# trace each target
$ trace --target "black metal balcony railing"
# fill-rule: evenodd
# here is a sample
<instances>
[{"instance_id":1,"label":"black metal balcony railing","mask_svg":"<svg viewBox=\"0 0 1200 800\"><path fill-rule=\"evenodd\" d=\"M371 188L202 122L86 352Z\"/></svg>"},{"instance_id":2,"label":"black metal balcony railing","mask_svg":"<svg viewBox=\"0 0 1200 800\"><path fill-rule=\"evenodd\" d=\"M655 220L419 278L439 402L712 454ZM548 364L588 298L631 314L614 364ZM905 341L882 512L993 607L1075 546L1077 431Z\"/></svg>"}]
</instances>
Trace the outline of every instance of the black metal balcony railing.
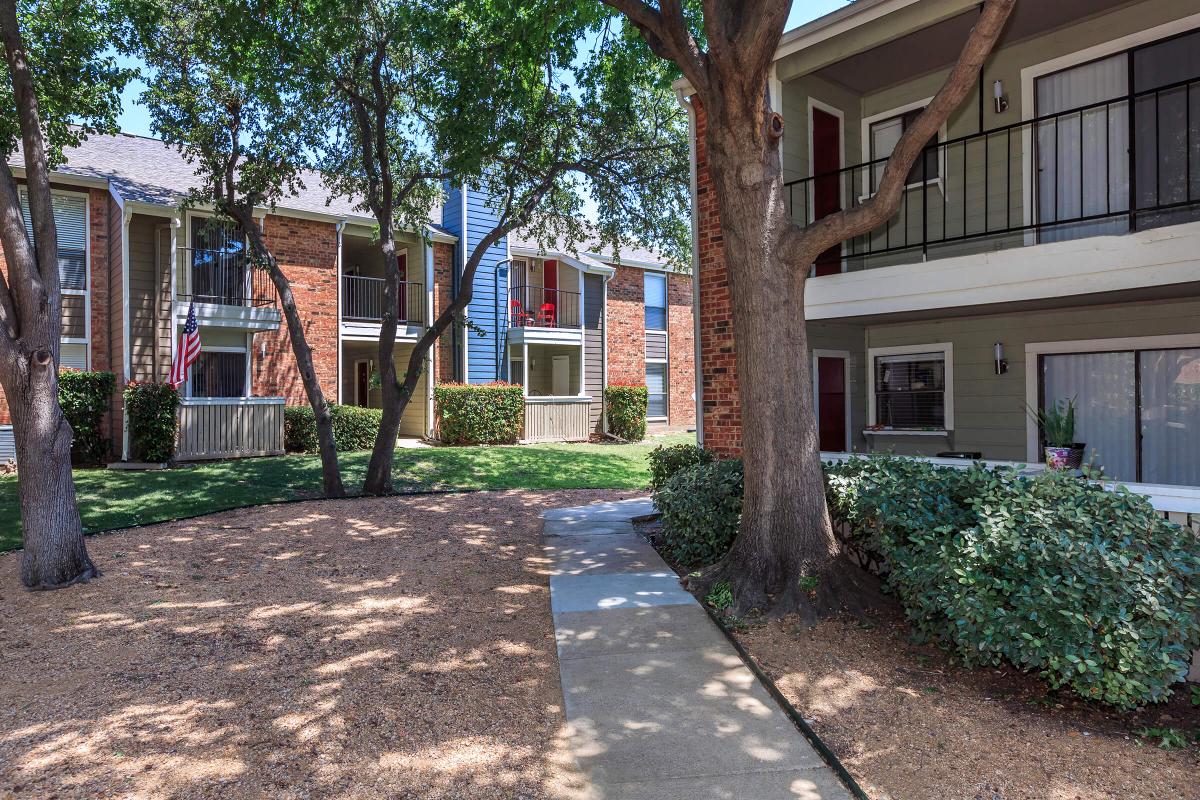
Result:
<instances>
[{"instance_id":1,"label":"black metal balcony railing","mask_svg":"<svg viewBox=\"0 0 1200 800\"><path fill-rule=\"evenodd\" d=\"M185 250L190 264L188 285L179 287L179 294L181 298L199 303L230 306L253 307L273 306L276 302L277 295L273 284L266 270L252 267L242 253L232 254L227 252L189 248Z\"/></svg>"},{"instance_id":2,"label":"black metal balcony railing","mask_svg":"<svg viewBox=\"0 0 1200 800\"><path fill-rule=\"evenodd\" d=\"M511 287L509 294L509 327L580 328L580 293L576 292L532 286L521 285Z\"/></svg>"},{"instance_id":3,"label":"black metal balcony railing","mask_svg":"<svg viewBox=\"0 0 1200 800\"><path fill-rule=\"evenodd\" d=\"M1099 235L1118 234L1200 219L1200 77L930 145L912 169L900 210L885 224L822 255L815 266L817 275ZM841 208L858 205L873 194L883 174L886 158L785 183L793 220L802 224Z\"/></svg>"},{"instance_id":4,"label":"black metal balcony railing","mask_svg":"<svg viewBox=\"0 0 1200 800\"><path fill-rule=\"evenodd\" d=\"M386 281L382 278L348 275L343 276L342 307L343 320L378 322L382 320L384 307L384 288ZM399 324L421 325L424 320L425 296L422 283L401 280L397 300Z\"/></svg>"}]
</instances>

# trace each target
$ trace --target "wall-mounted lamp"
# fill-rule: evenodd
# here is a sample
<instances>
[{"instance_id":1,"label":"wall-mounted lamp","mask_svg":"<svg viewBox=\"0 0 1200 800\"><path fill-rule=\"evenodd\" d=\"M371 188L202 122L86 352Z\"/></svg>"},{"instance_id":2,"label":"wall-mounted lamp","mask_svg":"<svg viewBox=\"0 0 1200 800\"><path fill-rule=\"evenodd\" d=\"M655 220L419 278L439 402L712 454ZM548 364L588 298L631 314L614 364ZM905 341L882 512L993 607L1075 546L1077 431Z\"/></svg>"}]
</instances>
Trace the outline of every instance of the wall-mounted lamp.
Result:
<instances>
[{"instance_id":1,"label":"wall-mounted lamp","mask_svg":"<svg viewBox=\"0 0 1200 800\"><path fill-rule=\"evenodd\" d=\"M1008 107L1008 99L1004 92L1003 84L1001 80L996 80L993 85L995 112L999 114L1003 113Z\"/></svg>"},{"instance_id":2,"label":"wall-mounted lamp","mask_svg":"<svg viewBox=\"0 0 1200 800\"><path fill-rule=\"evenodd\" d=\"M995 362L994 367L996 375L1002 375L1006 373L1008 369L1008 364L1004 354L1004 347L1002 343L998 342L994 344L994 358Z\"/></svg>"},{"instance_id":3,"label":"wall-mounted lamp","mask_svg":"<svg viewBox=\"0 0 1200 800\"><path fill-rule=\"evenodd\" d=\"M266 337L260 337L259 344L260 357L265 359L267 352L267 344Z\"/></svg>"}]
</instances>

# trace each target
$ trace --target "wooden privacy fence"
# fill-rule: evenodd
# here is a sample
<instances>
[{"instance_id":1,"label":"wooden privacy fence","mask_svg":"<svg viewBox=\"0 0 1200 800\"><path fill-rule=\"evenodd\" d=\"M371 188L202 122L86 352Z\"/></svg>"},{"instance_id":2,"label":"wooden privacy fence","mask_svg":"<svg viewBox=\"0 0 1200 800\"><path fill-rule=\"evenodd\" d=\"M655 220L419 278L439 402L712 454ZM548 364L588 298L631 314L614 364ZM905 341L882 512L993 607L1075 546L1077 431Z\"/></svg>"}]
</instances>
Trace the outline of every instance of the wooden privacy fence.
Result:
<instances>
[{"instance_id":1,"label":"wooden privacy fence","mask_svg":"<svg viewBox=\"0 0 1200 800\"><path fill-rule=\"evenodd\" d=\"M525 402L524 431L523 441L530 442L557 441L588 441L590 434L590 397L528 397Z\"/></svg>"},{"instance_id":2,"label":"wooden privacy fence","mask_svg":"<svg viewBox=\"0 0 1200 800\"><path fill-rule=\"evenodd\" d=\"M179 411L179 425L177 438L176 459L180 461L203 460L284 454L284 399L276 397L252 397L248 398L187 398L182 401Z\"/></svg>"}]
</instances>

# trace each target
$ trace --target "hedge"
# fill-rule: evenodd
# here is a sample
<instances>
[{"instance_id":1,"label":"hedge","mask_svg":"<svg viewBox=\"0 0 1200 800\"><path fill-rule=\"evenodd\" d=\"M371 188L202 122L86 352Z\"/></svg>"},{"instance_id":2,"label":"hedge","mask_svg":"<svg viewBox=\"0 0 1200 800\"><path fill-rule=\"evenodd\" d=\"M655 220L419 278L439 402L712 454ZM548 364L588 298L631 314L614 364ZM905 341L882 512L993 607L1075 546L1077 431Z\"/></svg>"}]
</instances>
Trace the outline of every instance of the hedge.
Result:
<instances>
[{"instance_id":1,"label":"hedge","mask_svg":"<svg viewBox=\"0 0 1200 800\"><path fill-rule=\"evenodd\" d=\"M440 441L453 445L494 444L510 444L518 441L523 430L525 405L522 386L499 382L485 384L440 384L434 388L435 415Z\"/></svg>"},{"instance_id":2,"label":"hedge","mask_svg":"<svg viewBox=\"0 0 1200 800\"><path fill-rule=\"evenodd\" d=\"M659 444L649 455L651 477L650 486L651 490L661 488L670 477L686 468L699 464L712 462L716 457L710 452L694 444L680 444L668 447Z\"/></svg>"},{"instance_id":3,"label":"hedge","mask_svg":"<svg viewBox=\"0 0 1200 800\"><path fill-rule=\"evenodd\" d=\"M848 525L851 543L881 556L886 586L899 597L916 640L939 643L969 666L1010 664L1039 674L1051 685L1123 709L1165 700L1188 671L1191 651L1200 646L1200 556L1193 533L1163 519L1143 496L1123 490L1113 492L1058 471L1029 476L1007 469L938 467L912 458L876 457L826 465L828 503L835 522ZM663 540L669 555L687 566L716 562L733 541L742 507L739 463L715 462L688 466L666 480L653 496L663 515Z\"/></svg>"},{"instance_id":4,"label":"hedge","mask_svg":"<svg viewBox=\"0 0 1200 800\"><path fill-rule=\"evenodd\" d=\"M373 448L381 422L382 410L347 405L329 404L335 446L338 451L368 450ZM284 410L284 429L285 449L290 452L313 453L319 449L314 412L310 405L300 406L287 406Z\"/></svg>"},{"instance_id":5,"label":"hedge","mask_svg":"<svg viewBox=\"0 0 1200 800\"><path fill-rule=\"evenodd\" d=\"M153 463L168 462L174 458L178 422L177 413L181 395L170 384L129 382L123 392L128 424L132 460Z\"/></svg>"},{"instance_id":6,"label":"hedge","mask_svg":"<svg viewBox=\"0 0 1200 800\"><path fill-rule=\"evenodd\" d=\"M607 429L612 435L627 441L640 441L645 438L648 400L648 390L645 385L627 384L613 384L606 387L604 392Z\"/></svg>"},{"instance_id":7,"label":"hedge","mask_svg":"<svg viewBox=\"0 0 1200 800\"><path fill-rule=\"evenodd\" d=\"M77 464L99 464L104 462L108 455L108 442L101 434L101 426L104 415L110 409L115 383L115 375L109 372L89 372L63 369L58 376L58 397L59 403L73 431L72 450L72 461Z\"/></svg>"}]
</instances>

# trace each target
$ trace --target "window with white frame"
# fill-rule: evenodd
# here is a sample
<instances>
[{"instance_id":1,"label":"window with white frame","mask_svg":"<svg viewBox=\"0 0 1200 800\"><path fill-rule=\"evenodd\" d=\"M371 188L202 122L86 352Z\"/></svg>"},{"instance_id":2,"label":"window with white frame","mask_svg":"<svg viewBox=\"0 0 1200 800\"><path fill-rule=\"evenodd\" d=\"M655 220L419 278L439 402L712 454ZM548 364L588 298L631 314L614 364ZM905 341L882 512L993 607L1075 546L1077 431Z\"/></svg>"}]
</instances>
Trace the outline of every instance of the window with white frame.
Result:
<instances>
[{"instance_id":1,"label":"window with white frame","mask_svg":"<svg viewBox=\"0 0 1200 800\"><path fill-rule=\"evenodd\" d=\"M88 369L89 311L87 269L87 198L84 194L53 192L51 198L57 237L58 262L62 300L62 320L60 354L60 366L81 370ZM22 212L27 234L31 242L35 240L32 222L29 211L27 191L22 187L20 194Z\"/></svg>"},{"instance_id":2,"label":"window with white frame","mask_svg":"<svg viewBox=\"0 0 1200 800\"><path fill-rule=\"evenodd\" d=\"M190 371L190 396L197 398L226 398L247 396L248 368L248 351L229 348L217 350L203 350Z\"/></svg>"},{"instance_id":3,"label":"window with white frame","mask_svg":"<svg viewBox=\"0 0 1200 800\"><path fill-rule=\"evenodd\" d=\"M952 370L949 344L907 348L882 348L869 351L871 370L870 422L874 427L891 430L928 431L948 430L952 428Z\"/></svg>"},{"instance_id":4,"label":"window with white frame","mask_svg":"<svg viewBox=\"0 0 1200 800\"><path fill-rule=\"evenodd\" d=\"M665 331L667 327L667 292L666 275L658 273L646 272L644 276L645 320L645 329L651 331Z\"/></svg>"},{"instance_id":5,"label":"window with white frame","mask_svg":"<svg viewBox=\"0 0 1200 800\"><path fill-rule=\"evenodd\" d=\"M666 418L668 414L668 365L664 362L646 362L646 382L648 393L647 417L651 419Z\"/></svg>"},{"instance_id":6,"label":"window with white frame","mask_svg":"<svg viewBox=\"0 0 1200 800\"><path fill-rule=\"evenodd\" d=\"M873 163L890 156L903 135L916 120L925 107L917 107L887 118L870 122L868 136L872 177L872 191L878 188L887 162ZM906 185L919 185L926 181L932 181L939 178L939 159L936 147L939 135L935 133L927 143L923 155L915 160L906 179Z\"/></svg>"}]
</instances>

